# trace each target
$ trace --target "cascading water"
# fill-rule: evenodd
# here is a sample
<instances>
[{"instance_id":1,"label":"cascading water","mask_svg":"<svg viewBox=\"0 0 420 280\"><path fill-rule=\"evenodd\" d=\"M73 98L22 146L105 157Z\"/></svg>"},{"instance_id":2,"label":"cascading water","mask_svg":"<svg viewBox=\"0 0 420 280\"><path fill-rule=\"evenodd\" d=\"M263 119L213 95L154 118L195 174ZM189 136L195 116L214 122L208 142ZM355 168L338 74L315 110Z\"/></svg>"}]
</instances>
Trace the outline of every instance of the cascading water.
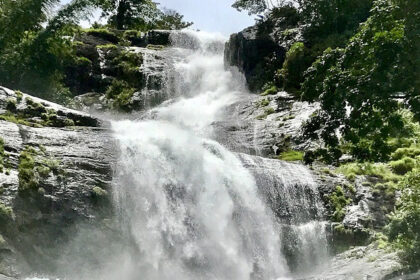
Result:
<instances>
[{"instance_id":1,"label":"cascading water","mask_svg":"<svg viewBox=\"0 0 420 280\"><path fill-rule=\"evenodd\" d=\"M208 140L210 124L216 119L220 108L235 101L242 89L230 72L224 71L222 49L223 40L209 40L204 36L190 36L195 44L193 49L177 49L186 55L185 60L176 64L176 69L181 73L188 91L184 93L184 97L153 110L153 120L114 122L113 127L122 151L116 179L116 200L123 220L122 227L127 228L141 253L137 261L138 271L146 279L275 279L287 276L288 272L285 260L281 253L279 235L272 214L259 197L255 179L236 156L214 141ZM175 48L180 43L183 47L189 42L179 35L175 39Z\"/></svg>"},{"instance_id":2,"label":"cascading water","mask_svg":"<svg viewBox=\"0 0 420 280\"><path fill-rule=\"evenodd\" d=\"M242 77L234 71L225 71L223 57L224 37L200 32L185 31L171 33L173 46L164 51L163 58L169 59L164 77L166 82L163 88L147 88L143 94L146 107L161 104L144 112L138 120L114 121L112 128L120 150L120 155L114 177L114 201L117 212L118 228L129 245L112 251L113 257L104 257L100 272L78 273L71 271L64 276L71 280L80 279L129 280L136 279L159 280L173 279L178 280L200 279L204 280L293 279L294 272L290 270L290 258L306 267L312 267L327 256L323 223L316 221L322 219L322 209L311 174L304 166L242 154L233 153L212 139L216 139L211 125L222 118L221 109L233 104L242 98L249 98ZM144 61L150 64L154 63L153 53L149 53L150 57ZM144 65L154 75L154 65ZM160 97L152 103L154 93ZM152 84L155 77L150 77Z\"/></svg>"}]
</instances>

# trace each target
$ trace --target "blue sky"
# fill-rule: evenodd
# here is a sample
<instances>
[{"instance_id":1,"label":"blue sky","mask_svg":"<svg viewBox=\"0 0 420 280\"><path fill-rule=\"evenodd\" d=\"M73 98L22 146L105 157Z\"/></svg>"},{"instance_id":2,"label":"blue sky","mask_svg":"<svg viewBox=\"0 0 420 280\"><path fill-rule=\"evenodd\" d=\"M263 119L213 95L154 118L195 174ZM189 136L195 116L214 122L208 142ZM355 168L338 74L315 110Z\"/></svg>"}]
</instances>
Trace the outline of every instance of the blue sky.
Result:
<instances>
[{"instance_id":1,"label":"blue sky","mask_svg":"<svg viewBox=\"0 0 420 280\"><path fill-rule=\"evenodd\" d=\"M248 16L246 12L241 13L232 8L231 5L234 0L157 0L156 2L160 3L162 7L164 7L176 10L185 16L185 20L195 22L193 28L211 32L219 32L226 35L237 32L254 23L253 18ZM68 2L71 0L62 0L63 4Z\"/></svg>"},{"instance_id":2,"label":"blue sky","mask_svg":"<svg viewBox=\"0 0 420 280\"><path fill-rule=\"evenodd\" d=\"M233 1L234 0L159 0L158 2L163 6L177 10L184 15L186 20L195 22L195 28L196 28L211 32L220 32L226 34L237 32L248 26L252 25L254 21L253 18L249 17L245 11L241 13L230 7Z\"/></svg>"}]
</instances>

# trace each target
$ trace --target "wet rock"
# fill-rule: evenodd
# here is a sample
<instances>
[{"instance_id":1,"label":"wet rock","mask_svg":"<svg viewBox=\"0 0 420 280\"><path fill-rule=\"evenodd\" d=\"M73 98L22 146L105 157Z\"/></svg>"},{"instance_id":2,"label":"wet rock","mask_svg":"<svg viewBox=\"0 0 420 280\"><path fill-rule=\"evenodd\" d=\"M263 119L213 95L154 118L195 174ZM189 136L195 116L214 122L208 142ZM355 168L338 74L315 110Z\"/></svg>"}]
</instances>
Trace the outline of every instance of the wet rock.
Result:
<instances>
[{"instance_id":1,"label":"wet rock","mask_svg":"<svg viewBox=\"0 0 420 280\"><path fill-rule=\"evenodd\" d=\"M278 45L278 44L272 36L261 30L259 25L255 25L235 34L231 35L230 40L226 43L225 52L225 62L227 66L236 66L245 76L249 87L251 91L259 90L272 77L273 73L272 68L280 69L285 59L286 49Z\"/></svg>"},{"instance_id":2,"label":"wet rock","mask_svg":"<svg viewBox=\"0 0 420 280\"><path fill-rule=\"evenodd\" d=\"M388 276L400 270L402 266L399 260L396 252L387 252L383 250L375 248L374 244L366 247L357 247L347 251L334 257L330 263L321 271L317 271L316 275L302 278L300 279L311 280L338 280L361 279L378 280L387 279Z\"/></svg>"},{"instance_id":3,"label":"wet rock","mask_svg":"<svg viewBox=\"0 0 420 280\"><path fill-rule=\"evenodd\" d=\"M145 39L146 45L148 44L155 45L168 46L171 44L170 37L171 31L169 30L152 30L147 33Z\"/></svg>"},{"instance_id":4,"label":"wet rock","mask_svg":"<svg viewBox=\"0 0 420 280\"><path fill-rule=\"evenodd\" d=\"M18 121L25 122L36 125L60 127L71 126L84 126L97 127L101 125L101 121L100 120L85 113L66 108L60 105L35 97L8 89L0 86L0 111L7 116L9 114L16 116ZM10 110L10 104L14 104L14 109Z\"/></svg>"},{"instance_id":5,"label":"wet rock","mask_svg":"<svg viewBox=\"0 0 420 280\"><path fill-rule=\"evenodd\" d=\"M280 92L274 95L260 96L247 94L240 97L239 101L226 108L219 121L214 123L214 136L217 141L222 143L230 149L234 151L261 156L275 157L279 155L283 152L290 149L303 150L317 145L317 142L302 141L300 131L304 122L309 119L310 115L318 108L318 104L311 104L294 100L291 96L284 92Z\"/></svg>"},{"instance_id":6,"label":"wet rock","mask_svg":"<svg viewBox=\"0 0 420 280\"><path fill-rule=\"evenodd\" d=\"M83 126L65 127L33 127L21 124L0 120L0 134L4 144L7 161L4 172L0 173L0 203L6 207L10 207L12 214L4 224L0 225L0 233L8 243L7 251L0 249L0 267L2 263L10 264L6 271L0 269L0 273L15 276L28 270L15 267L15 263L27 263L31 271L41 269L45 271L53 270L55 261L60 255L60 248L70 240L75 229L79 223L95 224L112 215L112 207L108 204L97 203L98 198L92 199L92 193L97 187L106 191L111 188L112 174L112 167L116 157L116 151L111 133L108 129L99 127L102 122L87 114L78 112L34 97L30 97L34 102L38 102L48 109L53 109L59 115L64 116ZM31 189L23 189L19 177L19 155L30 146L33 150L34 168L30 170L35 176ZM15 92L4 88L0 88L0 109L5 98L15 98ZM16 110L24 110L26 104L20 104ZM21 95L23 99L29 97L25 94ZM52 264L47 269L45 263Z\"/></svg>"}]
</instances>

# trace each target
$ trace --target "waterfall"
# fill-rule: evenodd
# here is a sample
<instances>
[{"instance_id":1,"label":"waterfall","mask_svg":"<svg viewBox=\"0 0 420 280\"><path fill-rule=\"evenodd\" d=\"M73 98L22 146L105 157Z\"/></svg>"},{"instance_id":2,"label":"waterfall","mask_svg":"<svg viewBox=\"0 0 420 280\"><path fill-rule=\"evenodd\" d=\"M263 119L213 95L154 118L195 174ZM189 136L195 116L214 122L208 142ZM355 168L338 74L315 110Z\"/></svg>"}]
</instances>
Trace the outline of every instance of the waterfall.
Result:
<instances>
[{"instance_id":1,"label":"waterfall","mask_svg":"<svg viewBox=\"0 0 420 280\"><path fill-rule=\"evenodd\" d=\"M128 230L140 252L136 269L146 279L275 279L288 276L286 261L281 253L279 229L275 223L273 214L260 197L255 179L236 155L230 152L216 142L209 139L211 135L211 123L216 120L219 109L233 102L242 94L244 87L223 66L223 39L216 40L208 35L195 34L178 34L174 39L174 47L185 54L185 60L175 64L176 71L182 75L185 92L182 97L152 110L152 120L114 122L112 126L121 150L115 185L115 196L121 219L121 227Z\"/></svg>"},{"instance_id":2,"label":"waterfall","mask_svg":"<svg viewBox=\"0 0 420 280\"><path fill-rule=\"evenodd\" d=\"M323 213L316 185L309 170L302 165L290 163L232 152L216 141L217 137L211 126L225 116L220 111L244 98L249 98L242 75L225 69L223 58L225 37L202 32L183 31L171 33L172 46L164 50L158 59L155 53L145 49L136 49L145 56L146 81L151 84L143 91L145 110L137 120L112 121L112 128L119 150L119 159L115 169L113 199L116 210L117 228L129 245L112 250L112 256L104 257L100 272L80 273L73 270L66 274L66 279L132 280L136 279L157 280L267 280L292 279L302 271L313 268L327 257ZM154 86L156 79L165 79L161 87ZM157 76L155 70L164 73Z\"/></svg>"}]
</instances>

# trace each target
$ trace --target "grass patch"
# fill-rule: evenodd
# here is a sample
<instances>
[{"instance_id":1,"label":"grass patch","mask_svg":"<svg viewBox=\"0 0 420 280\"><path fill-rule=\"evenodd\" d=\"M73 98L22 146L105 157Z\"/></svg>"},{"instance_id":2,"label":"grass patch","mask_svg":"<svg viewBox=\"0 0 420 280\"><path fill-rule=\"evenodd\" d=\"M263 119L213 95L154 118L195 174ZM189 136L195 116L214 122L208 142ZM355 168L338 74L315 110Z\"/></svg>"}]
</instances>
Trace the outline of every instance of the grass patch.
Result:
<instances>
[{"instance_id":1,"label":"grass patch","mask_svg":"<svg viewBox=\"0 0 420 280\"><path fill-rule=\"evenodd\" d=\"M19 184L19 191L23 191L37 188L38 184L38 178L36 177L35 166L35 161L34 157L36 156L36 152L34 148L26 146L24 150L20 153L19 158L18 172Z\"/></svg>"},{"instance_id":2,"label":"grass patch","mask_svg":"<svg viewBox=\"0 0 420 280\"><path fill-rule=\"evenodd\" d=\"M279 158L280 160L289 161L302 161L304 153L300 151L290 150L288 151L286 151L280 154Z\"/></svg>"},{"instance_id":3,"label":"grass patch","mask_svg":"<svg viewBox=\"0 0 420 280\"><path fill-rule=\"evenodd\" d=\"M362 175L373 176L381 179L384 181L391 181L396 182L402 177L392 172L392 171L388 164L382 163L371 163L367 162L365 163L352 163L344 164L336 169L336 173L339 173L345 175L345 177L351 181L353 181L357 175Z\"/></svg>"},{"instance_id":4,"label":"grass patch","mask_svg":"<svg viewBox=\"0 0 420 280\"><path fill-rule=\"evenodd\" d=\"M278 89L277 87L273 85L274 86L271 86L264 90L265 91L260 94L262 96L273 95L278 93Z\"/></svg>"},{"instance_id":5,"label":"grass patch","mask_svg":"<svg viewBox=\"0 0 420 280\"><path fill-rule=\"evenodd\" d=\"M275 111L274 109L270 107L271 108L266 108L264 111L264 113L256 117L258 120L262 120L266 118L267 116L272 114L276 112Z\"/></svg>"}]
</instances>

